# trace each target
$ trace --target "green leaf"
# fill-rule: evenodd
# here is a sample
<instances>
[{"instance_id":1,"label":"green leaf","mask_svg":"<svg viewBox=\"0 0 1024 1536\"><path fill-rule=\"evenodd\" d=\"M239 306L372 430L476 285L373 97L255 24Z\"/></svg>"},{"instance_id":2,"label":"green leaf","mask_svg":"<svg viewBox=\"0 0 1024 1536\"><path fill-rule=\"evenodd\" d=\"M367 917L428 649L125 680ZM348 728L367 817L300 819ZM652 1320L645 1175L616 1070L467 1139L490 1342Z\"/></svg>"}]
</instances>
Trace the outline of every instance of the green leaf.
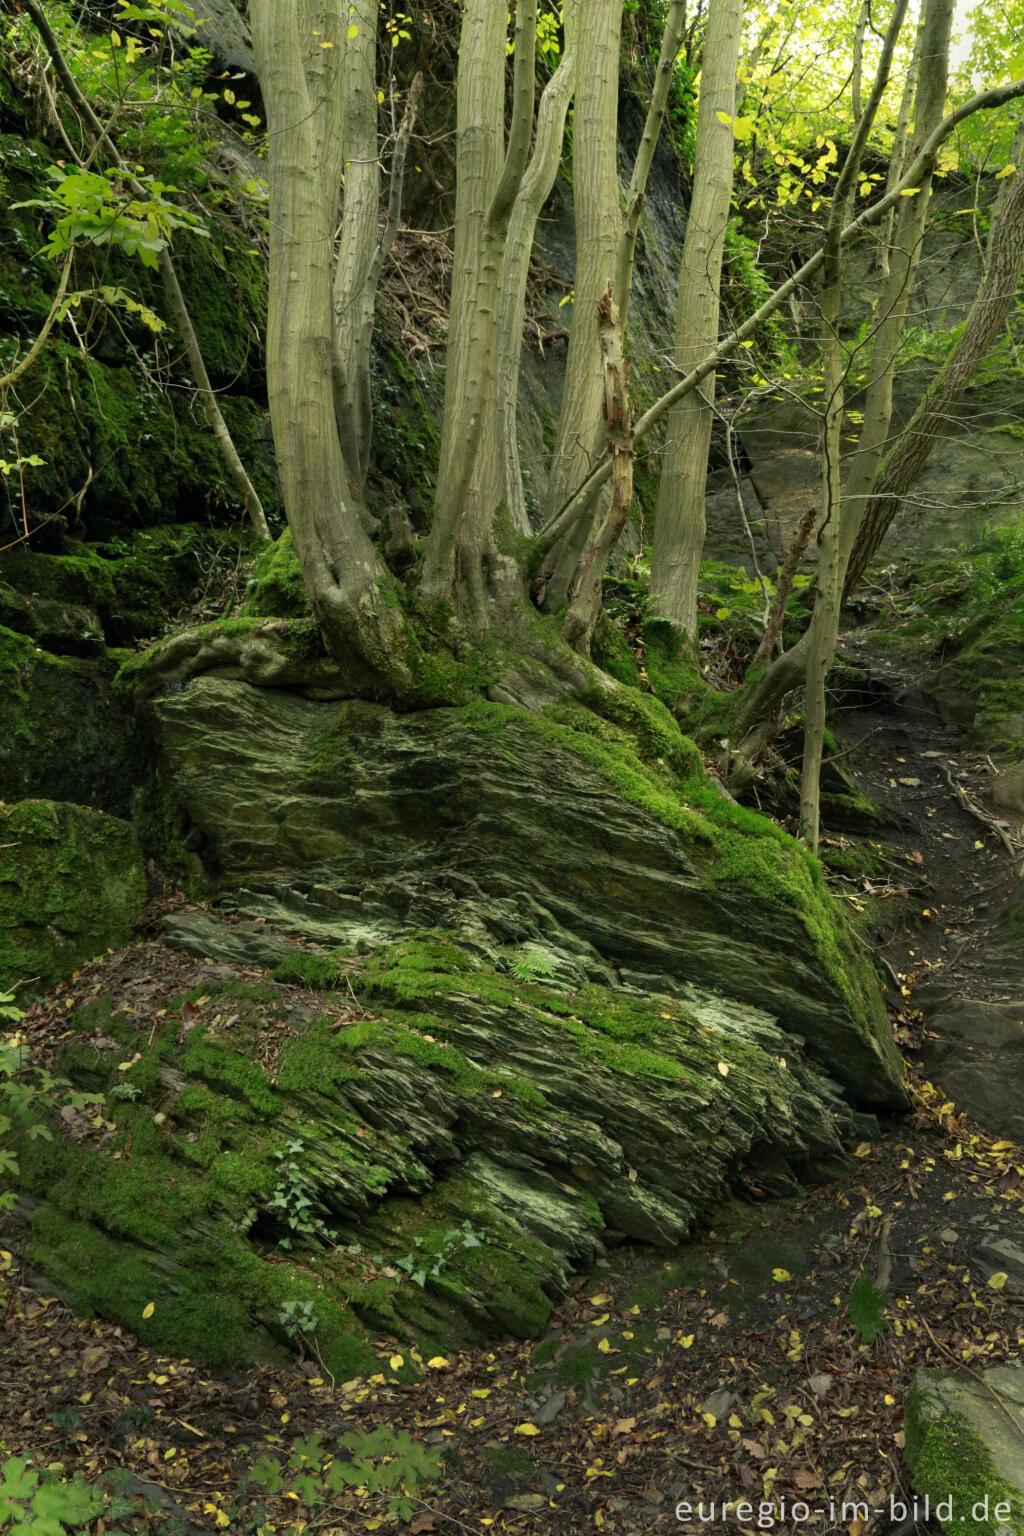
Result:
<instances>
[{"instance_id":1,"label":"green leaf","mask_svg":"<svg viewBox=\"0 0 1024 1536\"><path fill-rule=\"evenodd\" d=\"M883 1308L887 1300L886 1293L875 1288L866 1271L862 1270L851 1292L847 1308L848 1319L856 1331L862 1343L870 1345L880 1333L886 1331L888 1325L883 1315Z\"/></svg>"}]
</instances>

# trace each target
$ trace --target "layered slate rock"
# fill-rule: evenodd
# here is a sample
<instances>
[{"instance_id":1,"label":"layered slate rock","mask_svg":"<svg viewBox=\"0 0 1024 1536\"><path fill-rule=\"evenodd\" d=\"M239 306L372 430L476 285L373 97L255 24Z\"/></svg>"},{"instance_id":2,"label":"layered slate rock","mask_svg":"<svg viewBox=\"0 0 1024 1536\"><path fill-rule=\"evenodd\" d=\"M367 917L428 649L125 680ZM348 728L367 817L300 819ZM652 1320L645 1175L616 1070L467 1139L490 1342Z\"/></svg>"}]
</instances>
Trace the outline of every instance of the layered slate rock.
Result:
<instances>
[{"instance_id":1,"label":"layered slate rock","mask_svg":"<svg viewBox=\"0 0 1024 1536\"><path fill-rule=\"evenodd\" d=\"M651 740L643 762L627 733L583 710L555 710L546 718L488 703L402 715L365 702L325 703L208 675L153 703L163 759L189 815L205 839L223 884L253 914L325 942L380 944L425 926L458 933L482 927L498 940L584 950L608 976L665 991L690 983L766 1011L862 1104L901 1103L900 1068L873 977L832 904L815 861L770 821L731 804L700 771L699 756L682 737Z\"/></svg>"},{"instance_id":2,"label":"layered slate rock","mask_svg":"<svg viewBox=\"0 0 1024 1536\"><path fill-rule=\"evenodd\" d=\"M577 960L519 945L461 948L428 931L370 956L335 956L336 991L318 996L221 963L186 963L183 971L141 948L129 1006L105 995L102 966L77 991L78 1007L60 1011L61 1069L76 1085L107 1095L101 1132L72 1118L55 1125L55 1140L32 1142L23 1157L20 1247L33 1267L80 1311L114 1317L156 1346L222 1366L277 1355L289 1344L288 1309L308 1316L325 1364L343 1377L366 1369L379 1332L445 1349L542 1328L571 1274L627 1238L670 1248L688 1236L699 1213L737 1187L752 1193L791 1192L797 1179L843 1166L842 1141L867 1129L837 1088L763 1012L691 988L680 998L616 989L580 978Z\"/></svg>"},{"instance_id":3,"label":"layered slate rock","mask_svg":"<svg viewBox=\"0 0 1024 1536\"><path fill-rule=\"evenodd\" d=\"M627 1239L674 1247L716 1201L737 1190L768 1195L844 1165L844 1142L872 1133L871 1109L901 1102L899 1073L874 980L833 907L815 860L769 821L732 805L704 776L697 752L662 708L611 694L624 725L576 705L537 713L489 703L400 715L378 704L326 702L209 673L152 700L164 776L192 820L221 910L169 914L164 929L175 950L139 951L140 982L127 1009L105 996L102 969L60 1014L63 1071L80 1087L107 1094L109 1129L32 1145L23 1163L23 1252L77 1308L117 1318L157 1345L220 1365L270 1356L295 1341L295 1317L305 1317L328 1369L343 1377L365 1369L380 1332L445 1348L541 1329L570 1275Z\"/></svg>"},{"instance_id":4,"label":"layered slate rock","mask_svg":"<svg viewBox=\"0 0 1024 1536\"><path fill-rule=\"evenodd\" d=\"M129 823L80 805L43 800L26 800L10 806L0 802L0 980L5 988L24 981L45 986L112 945L123 944L131 935L132 921L147 901L147 883L137 842Z\"/></svg>"}]
</instances>

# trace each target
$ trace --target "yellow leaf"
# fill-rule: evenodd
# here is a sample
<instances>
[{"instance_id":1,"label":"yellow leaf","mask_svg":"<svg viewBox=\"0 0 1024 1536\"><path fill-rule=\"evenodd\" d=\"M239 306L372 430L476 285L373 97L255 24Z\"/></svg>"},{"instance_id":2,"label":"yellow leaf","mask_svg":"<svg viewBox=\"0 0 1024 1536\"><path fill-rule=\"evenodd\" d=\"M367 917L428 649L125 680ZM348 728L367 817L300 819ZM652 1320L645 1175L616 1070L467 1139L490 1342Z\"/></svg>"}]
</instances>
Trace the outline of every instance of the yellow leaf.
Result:
<instances>
[{"instance_id":1,"label":"yellow leaf","mask_svg":"<svg viewBox=\"0 0 1024 1536\"><path fill-rule=\"evenodd\" d=\"M148 1302L144 1308L142 1314L143 1319L147 1319L153 1315L155 1311L155 1304L152 1302Z\"/></svg>"},{"instance_id":2,"label":"yellow leaf","mask_svg":"<svg viewBox=\"0 0 1024 1536\"><path fill-rule=\"evenodd\" d=\"M347 36L350 41L358 36L358 25L352 24L348 29Z\"/></svg>"},{"instance_id":3,"label":"yellow leaf","mask_svg":"<svg viewBox=\"0 0 1024 1536\"><path fill-rule=\"evenodd\" d=\"M396 1372L402 1368L404 1364L404 1357L399 1354L394 1354L390 1357L389 1364L392 1370Z\"/></svg>"},{"instance_id":4,"label":"yellow leaf","mask_svg":"<svg viewBox=\"0 0 1024 1536\"><path fill-rule=\"evenodd\" d=\"M715 1427L717 1420L715 1414L708 1412L702 1414L702 1421L709 1427Z\"/></svg>"},{"instance_id":5,"label":"yellow leaf","mask_svg":"<svg viewBox=\"0 0 1024 1536\"><path fill-rule=\"evenodd\" d=\"M224 1528L230 1525L230 1518L224 1510L220 1509L216 1511L215 1520L215 1524L220 1528Z\"/></svg>"},{"instance_id":6,"label":"yellow leaf","mask_svg":"<svg viewBox=\"0 0 1024 1536\"><path fill-rule=\"evenodd\" d=\"M787 1269L777 1267L773 1269L772 1274L774 1280L781 1283L791 1280L791 1274Z\"/></svg>"},{"instance_id":7,"label":"yellow leaf","mask_svg":"<svg viewBox=\"0 0 1024 1536\"><path fill-rule=\"evenodd\" d=\"M490 1389L472 1389L471 1396L478 1399L486 1399L490 1394Z\"/></svg>"},{"instance_id":8,"label":"yellow leaf","mask_svg":"<svg viewBox=\"0 0 1024 1536\"><path fill-rule=\"evenodd\" d=\"M606 1354L610 1352L611 1348L609 1340L606 1337L599 1340L597 1347L599 1352Z\"/></svg>"},{"instance_id":9,"label":"yellow leaf","mask_svg":"<svg viewBox=\"0 0 1024 1536\"><path fill-rule=\"evenodd\" d=\"M688 1349L693 1346L695 1335L691 1334L681 1337L678 1342L683 1349Z\"/></svg>"},{"instance_id":10,"label":"yellow leaf","mask_svg":"<svg viewBox=\"0 0 1024 1536\"><path fill-rule=\"evenodd\" d=\"M435 1356L427 1361L428 1368L435 1369L446 1369L449 1365L449 1361L444 1356Z\"/></svg>"},{"instance_id":11,"label":"yellow leaf","mask_svg":"<svg viewBox=\"0 0 1024 1536\"><path fill-rule=\"evenodd\" d=\"M730 1068L727 1063L720 1061L717 1064L718 1073L723 1077L728 1077Z\"/></svg>"},{"instance_id":12,"label":"yellow leaf","mask_svg":"<svg viewBox=\"0 0 1024 1536\"><path fill-rule=\"evenodd\" d=\"M325 41L320 43L321 49L330 49L334 47L334 43L330 41Z\"/></svg>"},{"instance_id":13,"label":"yellow leaf","mask_svg":"<svg viewBox=\"0 0 1024 1536\"><path fill-rule=\"evenodd\" d=\"M902 197L910 197L918 195L921 189L918 187L904 189L898 194Z\"/></svg>"},{"instance_id":14,"label":"yellow leaf","mask_svg":"<svg viewBox=\"0 0 1024 1536\"><path fill-rule=\"evenodd\" d=\"M530 1422L526 1422L515 1427L513 1433L519 1435L530 1436L528 1437L537 1436L540 1432L537 1426Z\"/></svg>"},{"instance_id":15,"label":"yellow leaf","mask_svg":"<svg viewBox=\"0 0 1024 1536\"><path fill-rule=\"evenodd\" d=\"M990 1276L987 1282L989 1288L996 1290L1001 1290L1006 1284L1008 1277L1007 1272L996 1272Z\"/></svg>"},{"instance_id":16,"label":"yellow leaf","mask_svg":"<svg viewBox=\"0 0 1024 1536\"><path fill-rule=\"evenodd\" d=\"M1017 168L1015 164L1008 164L997 173L994 179L1004 179L1015 173Z\"/></svg>"},{"instance_id":17,"label":"yellow leaf","mask_svg":"<svg viewBox=\"0 0 1024 1536\"><path fill-rule=\"evenodd\" d=\"M723 111L717 110L716 115L719 122L725 126L732 127L733 120L731 116Z\"/></svg>"}]
</instances>

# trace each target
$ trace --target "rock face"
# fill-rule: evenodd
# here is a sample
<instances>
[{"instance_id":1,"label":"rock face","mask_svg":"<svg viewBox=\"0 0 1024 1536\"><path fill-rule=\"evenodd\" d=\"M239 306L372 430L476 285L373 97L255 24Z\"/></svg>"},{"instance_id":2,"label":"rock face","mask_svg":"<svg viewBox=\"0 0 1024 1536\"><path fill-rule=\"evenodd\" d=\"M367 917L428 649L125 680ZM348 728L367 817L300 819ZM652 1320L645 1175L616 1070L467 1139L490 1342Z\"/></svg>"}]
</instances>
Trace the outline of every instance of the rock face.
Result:
<instances>
[{"instance_id":1,"label":"rock face","mask_svg":"<svg viewBox=\"0 0 1024 1536\"><path fill-rule=\"evenodd\" d=\"M940 1083L959 1108L986 1126L994 1134L1024 1141L1024 1109L1020 1089L1024 1064L1024 1007L963 998L949 1001L928 1015L929 1035L921 1051L928 1076Z\"/></svg>"},{"instance_id":2,"label":"rock face","mask_svg":"<svg viewBox=\"0 0 1024 1536\"><path fill-rule=\"evenodd\" d=\"M147 900L147 884L134 834L126 822L79 805L27 799L14 806L0 805L0 965L2 987L30 979L45 986L112 944L123 944L131 934L131 921Z\"/></svg>"},{"instance_id":3,"label":"rock face","mask_svg":"<svg viewBox=\"0 0 1024 1536\"><path fill-rule=\"evenodd\" d=\"M1018 1367L999 1367L978 1375L919 1371L907 1405L906 1448L917 1495L927 1497L946 1531L978 1530L997 1536L1024 1536L1024 1463L1020 1454L1024 1436L1024 1372Z\"/></svg>"},{"instance_id":4,"label":"rock face","mask_svg":"<svg viewBox=\"0 0 1024 1536\"><path fill-rule=\"evenodd\" d=\"M162 756L189 815L204 836L216 866L244 909L323 942L381 945L415 929L482 930L499 942L534 943L579 953L600 978L671 990L689 982L766 1011L863 1104L892 1105L900 1100L898 1062L874 984L835 912L813 861L767 820L733 806L701 775L692 748L687 783L667 767L644 767L622 732L580 709L557 721L487 704L401 716L366 703L327 704L207 676L154 704Z\"/></svg>"},{"instance_id":5,"label":"rock face","mask_svg":"<svg viewBox=\"0 0 1024 1536\"><path fill-rule=\"evenodd\" d=\"M53 654L40 648L32 639L0 627L0 672L4 693L2 716L4 728L0 741L0 799L12 801L26 796L83 802L98 809L127 815L132 786L139 780L146 757L146 746L124 702L113 695L111 685L116 665L103 660Z\"/></svg>"}]
</instances>

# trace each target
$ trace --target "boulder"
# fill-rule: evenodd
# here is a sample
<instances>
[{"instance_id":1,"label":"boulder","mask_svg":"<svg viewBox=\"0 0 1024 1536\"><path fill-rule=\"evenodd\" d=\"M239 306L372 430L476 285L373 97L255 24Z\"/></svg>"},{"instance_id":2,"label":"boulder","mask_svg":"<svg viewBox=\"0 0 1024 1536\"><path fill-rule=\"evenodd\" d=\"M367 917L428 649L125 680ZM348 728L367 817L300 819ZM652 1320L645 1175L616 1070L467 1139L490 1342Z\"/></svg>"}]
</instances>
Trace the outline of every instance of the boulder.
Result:
<instances>
[{"instance_id":1,"label":"boulder","mask_svg":"<svg viewBox=\"0 0 1024 1536\"><path fill-rule=\"evenodd\" d=\"M847 932L813 859L767 819L733 805L703 776L696 751L677 733L649 743L654 766L643 763L627 733L581 709L542 718L520 709L483 703L402 715L369 703L329 704L208 674L152 704L163 763L189 816L201 832L226 890L241 892L241 908L320 942L381 944L424 926L585 952L608 968L624 967L658 978L662 990L693 983L767 1012L861 1102L878 1106L902 1103L899 1064L874 978Z\"/></svg>"},{"instance_id":2,"label":"boulder","mask_svg":"<svg viewBox=\"0 0 1024 1536\"><path fill-rule=\"evenodd\" d=\"M947 999L925 1016L930 1032L920 1051L926 1072L961 1109L979 1122L994 1135L1024 1141L1024 1105L1021 1100L1020 1085L1024 1068L1024 1008L1018 1004L991 1002L967 998Z\"/></svg>"},{"instance_id":3,"label":"boulder","mask_svg":"<svg viewBox=\"0 0 1024 1536\"><path fill-rule=\"evenodd\" d=\"M103 966L61 1018L60 1072L106 1097L112 1134L101 1143L62 1122L53 1141L32 1142L22 1161L19 1247L34 1270L81 1312L111 1316L157 1347L223 1366L282 1356L289 1308L308 1309L324 1364L341 1379L373 1368L373 1338L382 1332L446 1351L500 1335L527 1336L542 1329L571 1275L626 1238L672 1248L737 1181L763 1193L792 1193L798 1179L844 1168L841 1140L871 1132L837 1088L767 1014L691 986L675 997L580 979L588 959L531 946L478 937L464 948L428 930L365 956L336 956L346 978L341 990L321 995L209 962L168 966L165 954L138 953L130 1011L105 987Z\"/></svg>"},{"instance_id":4,"label":"boulder","mask_svg":"<svg viewBox=\"0 0 1024 1536\"><path fill-rule=\"evenodd\" d=\"M111 945L123 944L130 937L132 922L147 901L147 883L134 833L126 822L79 805L43 800L27 800L11 806L0 803L0 983L4 989L15 983L51 984Z\"/></svg>"},{"instance_id":5,"label":"boulder","mask_svg":"<svg viewBox=\"0 0 1024 1536\"><path fill-rule=\"evenodd\" d=\"M1024 1536L1024 1459L1020 1453L1024 1437L1024 1369L1006 1365L977 1374L918 1371L906 1410L906 1452L919 1502L927 1496L931 1512L948 1532L985 1531L991 1536Z\"/></svg>"}]
</instances>

